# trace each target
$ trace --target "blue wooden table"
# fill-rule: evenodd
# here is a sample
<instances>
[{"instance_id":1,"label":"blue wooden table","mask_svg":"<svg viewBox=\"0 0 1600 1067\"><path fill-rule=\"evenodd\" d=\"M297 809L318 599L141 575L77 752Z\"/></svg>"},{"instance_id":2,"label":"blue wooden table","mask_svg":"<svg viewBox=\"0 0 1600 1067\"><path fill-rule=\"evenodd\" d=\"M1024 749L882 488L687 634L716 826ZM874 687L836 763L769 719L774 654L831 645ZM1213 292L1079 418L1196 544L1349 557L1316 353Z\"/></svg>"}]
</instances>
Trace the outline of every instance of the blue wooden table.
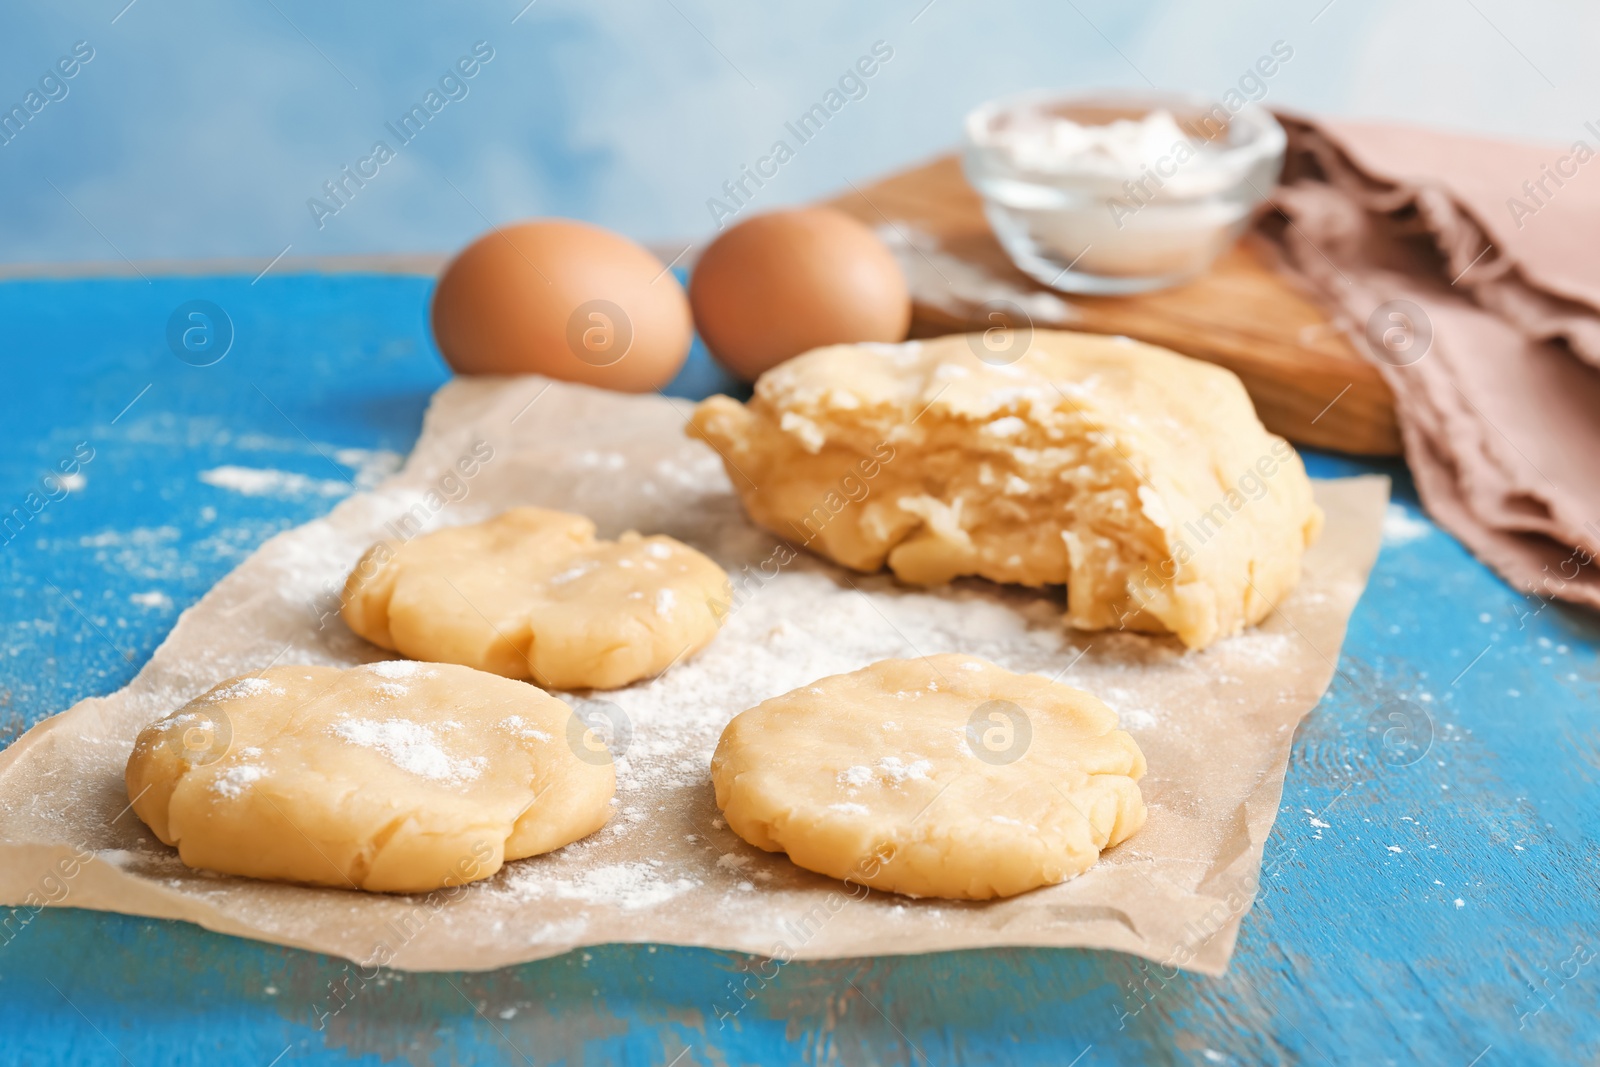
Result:
<instances>
[{"instance_id":1,"label":"blue wooden table","mask_svg":"<svg viewBox=\"0 0 1600 1067\"><path fill-rule=\"evenodd\" d=\"M371 1063L918 1064L1412 1063L1470 1065L1600 1063L1600 742L1597 738L1597 619L1512 592L1421 516L1402 467L1311 455L1317 475L1380 469L1398 477L1385 548L1354 619L1334 687L1299 732L1261 892L1225 978L1173 977L1135 958L1086 951L1004 950L790 964L726 1027L714 1012L754 961L739 954L650 946L603 947L486 974L391 974L360 986L345 1010L319 1029L314 1016L343 962L210 933L193 926L63 908L42 911L0 947L0 1062L7 1064ZM0 511L13 517L0 546L0 744L49 714L127 683L185 608L269 535L326 511L356 482L376 478L414 442L429 394L447 377L426 333L426 278L270 274L253 284L248 276L0 283L6 380L0 434ZM174 354L167 332L174 310L199 299L223 308L233 335L225 358ZM698 397L721 380L699 350L671 391ZM1396 708L1410 717L1406 760L1373 742ZM43 477L87 450L93 455L63 479ZM217 474L228 467L284 472L282 476Z\"/></svg>"}]
</instances>

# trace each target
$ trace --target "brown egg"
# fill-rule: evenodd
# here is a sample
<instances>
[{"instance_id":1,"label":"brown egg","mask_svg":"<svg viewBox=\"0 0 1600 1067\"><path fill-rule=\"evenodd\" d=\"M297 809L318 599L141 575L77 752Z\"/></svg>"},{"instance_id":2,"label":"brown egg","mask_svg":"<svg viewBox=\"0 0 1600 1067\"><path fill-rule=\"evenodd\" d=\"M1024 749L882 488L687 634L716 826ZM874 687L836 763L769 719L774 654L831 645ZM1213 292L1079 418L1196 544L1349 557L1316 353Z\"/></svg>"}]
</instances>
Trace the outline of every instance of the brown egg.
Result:
<instances>
[{"instance_id":1,"label":"brown egg","mask_svg":"<svg viewBox=\"0 0 1600 1067\"><path fill-rule=\"evenodd\" d=\"M536 374L628 392L647 392L666 384L682 366L692 339L691 313L680 283L654 255L634 242L596 226L567 219L542 219L500 227L474 240L447 265L436 286L431 313L434 338L447 362L460 374Z\"/></svg>"},{"instance_id":2,"label":"brown egg","mask_svg":"<svg viewBox=\"0 0 1600 1067\"><path fill-rule=\"evenodd\" d=\"M711 353L734 374L751 381L775 364L816 347L834 343L903 341L910 324L911 306L907 282L892 253L865 224L833 208L807 208L760 215L732 227L705 249L692 273L689 291L695 322Z\"/></svg>"}]
</instances>

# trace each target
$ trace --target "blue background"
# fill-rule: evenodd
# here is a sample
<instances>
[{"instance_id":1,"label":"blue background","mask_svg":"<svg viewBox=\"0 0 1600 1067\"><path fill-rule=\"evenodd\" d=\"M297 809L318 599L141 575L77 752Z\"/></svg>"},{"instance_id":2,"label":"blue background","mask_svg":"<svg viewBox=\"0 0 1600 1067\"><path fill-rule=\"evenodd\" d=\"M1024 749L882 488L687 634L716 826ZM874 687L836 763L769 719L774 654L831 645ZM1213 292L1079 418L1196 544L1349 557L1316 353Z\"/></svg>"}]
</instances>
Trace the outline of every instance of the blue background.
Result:
<instances>
[{"instance_id":1,"label":"blue background","mask_svg":"<svg viewBox=\"0 0 1600 1067\"><path fill-rule=\"evenodd\" d=\"M1582 0L1042 0L788 0L751 5L727 0L537 0L461 0L446 4L325 3L318 0L66 0L48 5L9 3L0 19L0 105L9 109L76 40L88 41L96 56L0 153L0 262L271 256L452 250L493 222L546 213L583 217L651 242L696 239L713 229L707 203L880 39L895 56L755 198L760 209L819 197L951 146L965 112L992 96L1042 86L1157 86L1222 94L1279 39L1295 54L1267 84L1265 103L1351 116L1402 119L1570 144L1600 112L1600 73L1590 53L1600 31L1600 7ZM496 56L413 141L320 230L305 203L346 165L352 165L480 39Z\"/></svg>"},{"instance_id":2,"label":"blue background","mask_svg":"<svg viewBox=\"0 0 1600 1067\"><path fill-rule=\"evenodd\" d=\"M1597 875L1600 750L1593 725L1600 679L1595 618L1516 595L1421 517L1401 469L1312 454L1316 475L1380 469L1400 477L1390 536L1357 611L1332 691L1299 730L1259 897L1225 978L1163 977L1155 966L1115 953L1015 949L789 965L725 1028L714 1013L754 961L740 954L646 946L601 947L490 974L392 975L362 988L323 1030L311 1022L345 965L312 954L224 937L182 924L56 908L37 913L0 950L0 1064L167 1064L345 1062L602 1064L943 1063L1133 1064L1290 1063L1568 1064L1600 1060L1600 880ZM273 274L263 277L0 283L0 313L14 357L3 404L0 497L8 510L81 441L95 448L81 483L0 551L0 726L7 741L44 716L126 683L169 630L177 614L270 534L313 517L384 466L374 451L404 452L414 440L428 396L447 376L425 333L426 278ZM193 368L168 352L164 335L171 310L194 298L215 301L235 324L234 349L216 366ZM1373 743L1372 718L1404 696L1429 751L1410 766L1386 765ZM252 497L200 480L222 464L299 473L330 490ZM677 391L696 395L718 379L698 349Z\"/></svg>"}]
</instances>

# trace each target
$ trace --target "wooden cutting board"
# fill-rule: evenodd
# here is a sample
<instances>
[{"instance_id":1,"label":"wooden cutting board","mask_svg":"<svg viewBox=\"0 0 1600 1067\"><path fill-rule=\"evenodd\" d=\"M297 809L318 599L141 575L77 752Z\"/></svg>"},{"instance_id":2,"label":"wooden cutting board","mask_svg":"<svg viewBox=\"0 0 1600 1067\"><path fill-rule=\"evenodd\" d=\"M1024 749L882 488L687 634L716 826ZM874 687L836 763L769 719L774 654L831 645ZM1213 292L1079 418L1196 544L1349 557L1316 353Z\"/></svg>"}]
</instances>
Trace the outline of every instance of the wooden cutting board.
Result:
<instances>
[{"instance_id":1,"label":"wooden cutting board","mask_svg":"<svg viewBox=\"0 0 1600 1067\"><path fill-rule=\"evenodd\" d=\"M1242 378L1267 428L1299 444L1369 455L1398 455L1401 449L1392 396L1378 371L1305 293L1271 266L1271 252L1260 238L1249 234L1200 279L1173 289L1122 297L1071 296L1045 289L1014 267L990 230L978 196L963 178L958 156L950 155L851 190L830 203L889 236L910 280L914 306L912 337L983 329L995 324L984 316L986 300L1005 299L1021 306L1037 326L1126 335L1225 366Z\"/></svg>"}]
</instances>

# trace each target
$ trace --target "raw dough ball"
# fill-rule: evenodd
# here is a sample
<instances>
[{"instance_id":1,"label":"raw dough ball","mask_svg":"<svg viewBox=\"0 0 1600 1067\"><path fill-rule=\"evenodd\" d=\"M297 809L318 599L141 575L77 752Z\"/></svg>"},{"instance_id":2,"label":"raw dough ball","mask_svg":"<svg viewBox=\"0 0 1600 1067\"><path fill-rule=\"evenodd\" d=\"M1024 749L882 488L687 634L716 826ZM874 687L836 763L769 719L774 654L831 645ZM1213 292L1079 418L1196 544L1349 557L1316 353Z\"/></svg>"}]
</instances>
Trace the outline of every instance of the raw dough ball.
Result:
<instances>
[{"instance_id":1,"label":"raw dough ball","mask_svg":"<svg viewBox=\"0 0 1600 1067\"><path fill-rule=\"evenodd\" d=\"M1146 772L1145 760L1131 736L1117 728L1117 716L1090 694L1032 675L1018 675L971 656L948 654L913 660L888 660L775 697L733 718L720 739L711 765L717 803L735 833L758 848L785 852L801 868L907 895L975 899L1008 896L1064 880L1093 866L1101 850L1127 839L1143 825L1147 813L1136 782Z\"/></svg>"},{"instance_id":2,"label":"raw dough ball","mask_svg":"<svg viewBox=\"0 0 1600 1067\"><path fill-rule=\"evenodd\" d=\"M668 537L625 533L617 542L594 540L594 523L582 516L523 506L482 523L439 530L406 542L382 541L367 552L347 580L342 615L351 629L371 642L415 659L463 664L512 678L530 678L549 689L615 688L655 674L705 646L714 637L720 620L712 603L727 602L727 574L704 555Z\"/></svg>"},{"instance_id":3,"label":"raw dough ball","mask_svg":"<svg viewBox=\"0 0 1600 1067\"><path fill-rule=\"evenodd\" d=\"M689 431L721 452L747 511L756 522L845 566L869 572L886 564L905 582L936 585L966 574L1032 586L1067 584L1067 623L1084 630L1120 628L1173 633L1191 648L1203 647L1265 617L1298 581L1302 553L1319 532L1322 518L1300 459L1286 441L1264 430L1238 377L1223 368L1128 339L1063 331L999 331L896 345L833 346L808 353L763 375L748 406L719 395L698 405Z\"/></svg>"},{"instance_id":4,"label":"raw dough ball","mask_svg":"<svg viewBox=\"0 0 1600 1067\"><path fill-rule=\"evenodd\" d=\"M229 680L141 731L127 765L125 780L134 811L188 866L259 878L386 892L422 892L490 877L506 861L541 854L578 840L605 825L616 780L608 754L594 746L570 706L530 685L457 666L394 661L344 670L318 666L287 666Z\"/></svg>"}]
</instances>

